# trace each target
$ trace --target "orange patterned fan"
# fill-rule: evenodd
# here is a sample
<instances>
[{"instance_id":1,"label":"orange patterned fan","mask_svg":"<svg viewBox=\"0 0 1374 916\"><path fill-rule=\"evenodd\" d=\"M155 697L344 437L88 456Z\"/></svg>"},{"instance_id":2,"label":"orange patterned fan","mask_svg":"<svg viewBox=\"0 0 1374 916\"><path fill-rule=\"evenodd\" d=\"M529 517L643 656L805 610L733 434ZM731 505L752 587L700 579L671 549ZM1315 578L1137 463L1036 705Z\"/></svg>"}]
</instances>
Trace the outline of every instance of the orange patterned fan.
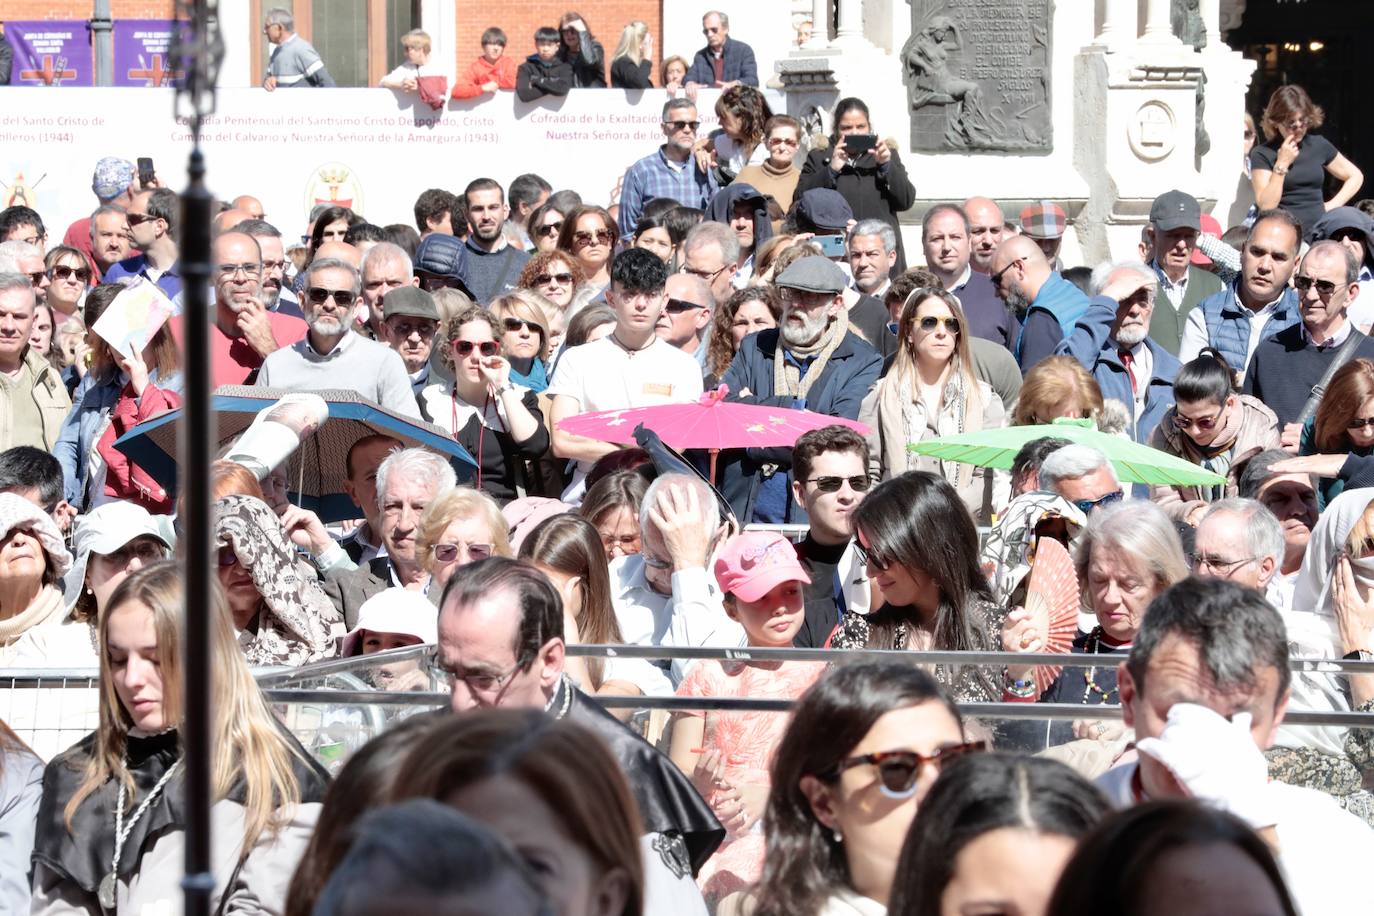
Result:
<instances>
[{"instance_id":1,"label":"orange patterned fan","mask_svg":"<svg viewBox=\"0 0 1374 916\"><path fill-rule=\"evenodd\" d=\"M1046 634L1043 652L1068 654L1077 630L1080 595L1078 582L1069 553L1062 543L1050 537L1041 537L1038 541L1029 579L1025 607L1037 633ZM1062 666L1036 666L1032 672L1038 694L1042 693L1061 674Z\"/></svg>"}]
</instances>

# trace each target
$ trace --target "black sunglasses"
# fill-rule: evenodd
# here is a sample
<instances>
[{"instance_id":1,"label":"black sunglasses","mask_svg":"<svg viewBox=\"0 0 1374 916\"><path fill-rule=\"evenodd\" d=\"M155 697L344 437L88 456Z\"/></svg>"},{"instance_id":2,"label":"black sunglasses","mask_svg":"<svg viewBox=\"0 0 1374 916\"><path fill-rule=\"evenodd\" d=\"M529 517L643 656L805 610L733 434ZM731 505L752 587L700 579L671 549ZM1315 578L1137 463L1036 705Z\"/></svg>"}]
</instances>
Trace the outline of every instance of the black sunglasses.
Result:
<instances>
[{"instance_id":1,"label":"black sunglasses","mask_svg":"<svg viewBox=\"0 0 1374 916\"><path fill-rule=\"evenodd\" d=\"M1374 417L1361 418L1357 417L1348 421L1345 428L1351 431L1365 429L1374 429Z\"/></svg>"},{"instance_id":2,"label":"black sunglasses","mask_svg":"<svg viewBox=\"0 0 1374 916\"><path fill-rule=\"evenodd\" d=\"M153 220L158 218L147 214L127 213L126 219L130 226L135 226L140 225L145 222Z\"/></svg>"},{"instance_id":3,"label":"black sunglasses","mask_svg":"<svg viewBox=\"0 0 1374 916\"><path fill-rule=\"evenodd\" d=\"M48 275L51 280L65 280L73 276L79 281L84 283L89 281L90 277L90 270L84 267L76 268L64 265L57 265L48 269Z\"/></svg>"},{"instance_id":4,"label":"black sunglasses","mask_svg":"<svg viewBox=\"0 0 1374 916\"><path fill-rule=\"evenodd\" d=\"M664 126L669 127L674 132L680 131L684 128L688 128L693 132L697 131L700 125L700 121L690 121L674 120L672 121L664 121Z\"/></svg>"},{"instance_id":5,"label":"black sunglasses","mask_svg":"<svg viewBox=\"0 0 1374 916\"><path fill-rule=\"evenodd\" d=\"M306 292L310 302L315 305L321 305L331 297L340 306L346 308L351 306L356 298L356 294L350 290L332 290L320 287L310 287Z\"/></svg>"},{"instance_id":6,"label":"black sunglasses","mask_svg":"<svg viewBox=\"0 0 1374 916\"><path fill-rule=\"evenodd\" d=\"M949 333L957 335L960 331L960 323L958 319L954 317L948 317L940 318L933 316L925 316L919 320L919 326L922 331L929 332L934 331L939 324L943 323L945 328Z\"/></svg>"},{"instance_id":7,"label":"black sunglasses","mask_svg":"<svg viewBox=\"0 0 1374 916\"><path fill-rule=\"evenodd\" d=\"M482 356L489 357L498 355L500 347L496 341L484 341L479 344L469 340L458 340L453 345L453 349L457 356L464 358L468 357L476 346Z\"/></svg>"},{"instance_id":8,"label":"black sunglasses","mask_svg":"<svg viewBox=\"0 0 1374 916\"><path fill-rule=\"evenodd\" d=\"M548 223L537 227L536 234L541 237L547 237L555 235L560 231L564 221L556 221L558 222Z\"/></svg>"},{"instance_id":9,"label":"black sunglasses","mask_svg":"<svg viewBox=\"0 0 1374 916\"><path fill-rule=\"evenodd\" d=\"M915 792L916 784L926 765L949 761L970 753L981 752L986 749L986 741L973 741L936 749L931 755L924 755L908 750L898 750L872 753L846 758L840 761L828 776L831 781L838 779L843 772L856 766L871 765L877 767L880 783L880 790L886 796L897 799L910 798Z\"/></svg>"},{"instance_id":10,"label":"black sunglasses","mask_svg":"<svg viewBox=\"0 0 1374 916\"><path fill-rule=\"evenodd\" d=\"M866 566L870 565L880 571L885 571L892 565L890 560L882 557L875 551L856 540L854 544L855 549L858 556L861 561Z\"/></svg>"},{"instance_id":11,"label":"black sunglasses","mask_svg":"<svg viewBox=\"0 0 1374 916\"><path fill-rule=\"evenodd\" d=\"M533 279L536 286L545 286L556 283L561 286L571 285L574 280L574 276L570 273L563 272L555 274L540 274Z\"/></svg>"},{"instance_id":12,"label":"black sunglasses","mask_svg":"<svg viewBox=\"0 0 1374 916\"><path fill-rule=\"evenodd\" d=\"M542 337L544 330L536 322L512 317L507 317L503 319L503 326L506 332L517 332L523 328L527 329L532 333L538 334Z\"/></svg>"},{"instance_id":13,"label":"black sunglasses","mask_svg":"<svg viewBox=\"0 0 1374 916\"><path fill-rule=\"evenodd\" d=\"M664 309L670 314L680 314L691 310L706 309L704 305L680 299L671 298L667 300Z\"/></svg>"},{"instance_id":14,"label":"black sunglasses","mask_svg":"<svg viewBox=\"0 0 1374 916\"><path fill-rule=\"evenodd\" d=\"M831 493L839 491L844 483L848 483L851 488L857 492L865 492L870 488L872 481L868 475L860 475L847 477L827 475L808 479L804 482L814 483L819 491L826 493Z\"/></svg>"},{"instance_id":15,"label":"black sunglasses","mask_svg":"<svg viewBox=\"0 0 1374 916\"><path fill-rule=\"evenodd\" d=\"M1330 281L1318 280L1302 274L1293 275L1292 281L1294 288L1301 292L1307 292L1311 287L1315 286L1320 297L1326 299L1333 295L1338 285Z\"/></svg>"},{"instance_id":16,"label":"black sunglasses","mask_svg":"<svg viewBox=\"0 0 1374 916\"><path fill-rule=\"evenodd\" d=\"M1004 274L1025 258L1015 258L1000 270L990 275L990 279L994 287L998 286Z\"/></svg>"}]
</instances>

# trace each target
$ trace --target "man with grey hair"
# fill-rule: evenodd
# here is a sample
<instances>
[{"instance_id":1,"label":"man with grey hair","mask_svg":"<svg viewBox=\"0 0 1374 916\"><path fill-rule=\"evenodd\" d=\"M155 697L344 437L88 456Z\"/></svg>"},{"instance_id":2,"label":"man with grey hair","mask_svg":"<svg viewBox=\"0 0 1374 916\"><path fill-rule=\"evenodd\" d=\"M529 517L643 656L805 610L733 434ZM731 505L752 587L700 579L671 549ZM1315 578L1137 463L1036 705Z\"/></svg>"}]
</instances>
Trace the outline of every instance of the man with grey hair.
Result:
<instances>
[{"instance_id":1,"label":"man with grey hair","mask_svg":"<svg viewBox=\"0 0 1374 916\"><path fill-rule=\"evenodd\" d=\"M684 240L682 272L700 278L709 285L716 308L722 307L734 291L734 281L740 257L740 248L738 237L730 227L720 223L706 221L699 223L690 230Z\"/></svg>"},{"instance_id":2,"label":"man with grey hair","mask_svg":"<svg viewBox=\"0 0 1374 916\"><path fill-rule=\"evenodd\" d=\"M1281 610L1287 609L1285 603L1271 588L1285 553L1284 532L1277 519L1262 503L1252 499L1230 498L1212 503L1197 526L1190 566L1196 574L1229 580L1264 593L1273 605Z\"/></svg>"},{"instance_id":3,"label":"man with grey hair","mask_svg":"<svg viewBox=\"0 0 1374 916\"><path fill-rule=\"evenodd\" d=\"M698 476L671 472L654 479L641 503L641 552L616 559L610 566L612 602L624 642L628 645L737 647L744 643L744 631L725 612L722 599L710 572L712 556L728 533L713 490ZM605 677L632 683L647 695L672 695L691 660L612 660Z\"/></svg>"},{"instance_id":4,"label":"man with grey hair","mask_svg":"<svg viewBox=\"0 0 1374 916\"><path fill-rule=\"evenodd\" d=\"M366 314L360 315L359 322L369 328L378 340L384 339L382 325L384 318L383 300L387 292L403 286L420 286L420 280L414 273L412 260L400 246L389 242L379 242L368 250L363 256L361 264L362 294Z\"/></svg>"},{"instance_id":5,"label":"man with grey hair","mask_svg":"<svg viewBox=\"0 0 1374 916\"><path fill-rule=\"evenodd\" d=\"M29 342L36 306L34 290L27 277L19 273L0 273L0 451L24 444L53 452L71 403L61 377L45 358L30 347Z\"/></svg>"},{"instance_id":6,"label":"man with grey hair","mask_svg":"<svg viewBox=\"0 0 1374 916\"><path fill-rule=\"evenodd\" d=\"M258 386L298 390L349 389L393 412L419 419L420 413L403 361L394 350L353 331L353 315L360 288L359 274L346 262L331 258L317 258L305 269L303 290L305 319L309 329L305 338L290 346L275 351L264 360L256 382Z\"/></svg>"},{"instance_id":7,"label":"man with grey hair","mask_svg":"<svg viewBox=\"0 0 1374 916\"><path fill-rule=\"evenodd\" d=\"M273 46L263 86L269 92L278 88L311 87L332 88L336 86L318 53L311 44L298 36L294 30L294 20L290 10L275 8L268 11L264 19L264 35Z\"/></svg>"},{"instance_id":8,"label":"man with grey hair","mask_svg":"<svg viewBox=\"0 0 1374 916\"><path fill-rule=\"evenodd\" d=\"M1055 493L1087 515L1099 507L1123 500L1124 493L1110 462L1102 452L1089 446L1074 443L1055 450L1044 459L1039 470L1039 489Z\"/></svg>"},{"instance_id":9,"label":"man with grey hair","mask_svg":"<svg viewBox=\"0 0 1374 916\"><path fill-rule=\"evenodd\" d=\"M1139 261L1124 261L1100 265L1093 272L1091 287L1096 293L1069 336L1058 345L1055 354L1071 356L1093 375L1104 397L1120 401L1130 413L1129 433L1134 442L1146 444L1173 401L1173 380L1181 366L1173 355L1148 337L1158 281L1151 269Z\"/></svg>"},{"instance_id":10,"label":"man with grey hair","mask_svg":"<svg viewBox=\"0 0 1374 916\"><path fill-rule=\"evenodd\" d=\"M343 616L349 629L356 625L359 609L367 599L389 587L423 588L437 609L442 589L430 579L417 548L420 521L429 505L436 499L456 486L456 474L446 457L419 447L394 450L383 460L377 471L376 492L381 539L386 555L374 557L366 566L350 569L345 566L336 566L323 572L323 587Z\"/></svg>"},{"instance_id":11,"label":"man with grey hair","mask_svg":"<svg viewBox=\"0 0 1374 916\"><path fill-rule=\"evenodd\" d=\"M705 211L719 187L714 170L702 168L693 154L700 124L695 102L687 98L673 98L664 105L660 125L666 142L655 152L637 161L626 171L622 185L618 220L624 244L629 245L646 203L657 198L670 198L685 206Z\"/></svg>"},{"instance_id":12,"label":"man with grey hair","mask_svg":"<svg viewBox=\"0 0 1374 916\"><path fill-rule=\"evenodd\" d=\"M43 251L38 245L17 239L8 241L0 242L0 273L11 273L20 274L28 278L32 286L38 303L44 303L50 282L45 268Z\"/></svg>"},{"instance_id":13,"label":"man with grey hair","mask_svg":"<svg viewBox=\"0 0 1374 916\"><path fill-rule=\"evenodd\" d=\"M1192 259L1201 229L1202 209L1196 198L1181 190L1170 190L1157 197L1152 203L1146 232L1153 259L1150 266L1165 297L1151 315L1150 334L1163 348L1176 355L1180 354L1180 343L1190 312L1204 299L1223 290L1222 281L1215 275L1193 264Z\"/></svg>"},{"instance_id":14,"label":"man with grey hair","mask_svg":"<svg viewBox=\"0 0 1374 916\"><path fill-rule=\"evenodd\" d=\"M938 278L944 289L956 296L963 310L972 336L991 341L1012 350L1020 333L1020 322L1005 302L999 297L992 281L986 274L974 271L971 266L970 219L965 210L956 204L941 202L928 210L922 220L922 240L928 269Z\"/></svg>"},{"instance_id":15,"label":"man with grey hair","mask_svg":"<svg viewBox=\"0 0 1374 916\"><path fill-rule=\"evenodd\" d=\"M847 246L847 258L853 280L853 286L861 293L881 299L891 284L891 272L897 261L897 239L892 227L882 220L868 219L857 222L849 232Z\"/></svg>"},{"instance_id":16,"label":"man with grey hair","mask_svg":"<svg viewBox=\"0 0 1374 916\"><path fill-rule=\"evenodd\" d=\"M688 273L679 272L669 275L665 286L666 302L655 328L656 336L695 358L705 369L706 348L704 338L712 324L715 303L710 286L701 278Z\"/></svg>"},{"instance_id":17,"label":"man with grey hair","mask_svg":"<svg viewBox=\"0 0 1374 916\"><path fill-rule=\"evenodd\" d=\"M754 52L750 46L729 37L729 17L723 12L714 10L706 12L702 19L703 32L708 45L697 52L685 79L688 88L701 87L724 89L739 85L759 87L759 77Z\"/></svg>"},{"instance_id":18,"label":"man with grey hair","mask_svg":"<svg viewBox=\"0 0 1374 916\"><path fill-rule=\"evenodd\" d=\"M286 262L285 250L280 231L270 223L262 219L256 218L241 221L232 227L232 231L243 233L255 239L259 244L262 260L262 276L261 285L263 305L270 311L304 320L304 314L295 293L284 283Z\"/></svg>"},{"instance_id":19,"label":"man with grey hair","mask_svg":"<svg viewBox=\"0 0 1374 916\"><path fill-rule=\"evenodd\" d=\"M1300 418L1304 408L1334 360L1374 359L1374 341L1362 334L1348 319L1347 309L1362 292L1358 283L1359 265L1350 250L1335 240L1321 240L1310 246L1291 280L1298 296L1301 321L1261 342L1253 354L1242 391L1263 401L1279 418L1283 447L1296 452L1301 430ZM1344 345L1350 340L1349 353Z\"/></svg>"}]
</instances>

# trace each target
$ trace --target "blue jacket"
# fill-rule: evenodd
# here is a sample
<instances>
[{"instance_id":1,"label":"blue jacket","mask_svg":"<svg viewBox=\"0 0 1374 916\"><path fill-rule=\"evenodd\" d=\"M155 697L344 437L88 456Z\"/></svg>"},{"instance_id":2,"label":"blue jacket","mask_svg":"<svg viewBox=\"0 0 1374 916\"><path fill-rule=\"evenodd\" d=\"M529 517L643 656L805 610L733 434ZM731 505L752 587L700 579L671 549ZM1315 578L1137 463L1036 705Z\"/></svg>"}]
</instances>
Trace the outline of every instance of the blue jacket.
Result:
<instances>
[{"instance_id":1,"label":"blue jacket","mask_svg":"<svg viewBox=\"0 0 1374 916\"><path fill-rule=\"evenodd\" d=\"M1206 323L1208 344L1219 351L1235 371L1243 373L1247 368L1251 315L1243 311L1237 299L1237 280L1219 292L1207 297L1199 305ZM1262 338L1266 338L1295 325L1300 321L1301 315L1296 293L1291 287L1285 289L1276 308L1268 317Z\"/></svg>"},{"instance_id":2,"label":"blue jacket","mask_svg":"<svg viewBox=\"0 0 1374 916\"><path fill-rule=\"evenodd\" d=\"M90 455L95 449L124 387L124 383L119 375L99 379L89 371L79 384L73 397L73 406L62 427L53 451L63 469L65 499L75 507L84 506L83 498ZM156 368L149 371L149 382L166 391L178 392L182 390L183 376L178 372L165 382L160 380Z\"/></svg>"},{"instance_id":3,"label":"blue jacket","mask_svg":"<svg viewBox=\"0 0 1374 916\"><path fill-rule=\"evenodd\" d=\"M1116 399L1132 409L1134 398L1129 377L1119 355L1119 348L1109 336L1117 311L1117 303L1103 295L1093 298L1072 332L1057 348L1056 355L1069 355L1085 367L1098 383L1103 397ZM1148 445L1153 431L1174 402L1172 383L1182 363L1175 357L1148 337L1144 340L1153 360L1152 374L1147 387L1144 407L1130 436L1135 442Z\"/></svg>"},{"instance_id":4,"label":"blue jacket","mask_svg":"<svg viewBox=\"0 0 1374 916\"><path fill-rule=\"evenodd\" d=\"M814 412L856 420L862 401L878 379L882 363L881 354L851 331L847 333L809 389L805 405L797 405L789 395L775 396L773 386L775 357L779 347L779 330L768 328L745 338L721 382L729 386L729 400L766 406L803 407ZM742 523L750 518L760 479L759 472L764 464L777 465L789 478L792 461L791 446L777 448L728 450L721 453L718 460L719 487ZM739 397L737 393L748 389L749 397ZM801 523L806 521L805 511L799 510Z\"/></svg>"},{"instance_id":5,"label":"blue jacket","mask_svg":"<svg viewBox=\"0 0 1374 916\"><path fill-rule=\"evenodd\" d=\"M1023 319L1021 332L1017 339L1014 354L1021 366L1023 374L1044 358L1053 354L1057 348L1045 345L1051 336L1058 342L1069 336L1073 331L1076 323L1088 307L1088 299L1078 287L1066 280L1057 271L1052 271L1041 287ZM1056 337L1050 329L1048 334L1035 334L1036 327L1049 328L1048 317L1060 328Z\"/></svg>"},{"instance_id":6,"label":"blue jacket","mask_svg":"<svg viewBox=\"0 0 1374 916\"><path fill-rule=\"evenodd\" d=\"M738 81L746 85L759 87L759 80L757 66L754 53L750 46L727 36L723 49L723 82ZM715 81L713 61L709 46L698 51L683 82L693 82L709 87L714 85Z\"/></svg>"}]
</instances>

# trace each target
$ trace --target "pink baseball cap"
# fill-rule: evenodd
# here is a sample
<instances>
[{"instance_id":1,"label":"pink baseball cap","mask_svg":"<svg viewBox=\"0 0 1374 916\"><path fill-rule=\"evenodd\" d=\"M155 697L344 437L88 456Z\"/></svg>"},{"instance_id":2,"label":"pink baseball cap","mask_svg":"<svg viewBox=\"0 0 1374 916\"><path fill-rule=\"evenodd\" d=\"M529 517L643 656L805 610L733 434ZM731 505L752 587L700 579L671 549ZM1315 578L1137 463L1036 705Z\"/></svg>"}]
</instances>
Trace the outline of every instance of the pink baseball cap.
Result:
<instances>
[{"instance_id":1,"label":"pink baseball cap","mask_svg":"<svg viewBox=\"0 0 1374 916\"><path fill-rule=\"evenodd\" d=\"M1222 229L1218 221L1212 215L1203 213L1200 217L1201 232L1210 234L1217 237L1222 236ZM1200 249L1195 248L1191 256L1191 263L1203 267L1211 266L1212 262Z\"/></svg>"},{"instance_id":2,"label":"pink baseball cap","mask_svg":"<svg viewBox=\"0 0 1374 916\"><path fill-rule=\"evenodd\" d=\"M779 533L766 531L747 531L728 540L716 559L714 570L717 581L723 592L733 594L737 599L748 602L759 601L780 583L793 581L810 584L811 580L799 560L794 546Z\"/></svg>"}]
</instances>

